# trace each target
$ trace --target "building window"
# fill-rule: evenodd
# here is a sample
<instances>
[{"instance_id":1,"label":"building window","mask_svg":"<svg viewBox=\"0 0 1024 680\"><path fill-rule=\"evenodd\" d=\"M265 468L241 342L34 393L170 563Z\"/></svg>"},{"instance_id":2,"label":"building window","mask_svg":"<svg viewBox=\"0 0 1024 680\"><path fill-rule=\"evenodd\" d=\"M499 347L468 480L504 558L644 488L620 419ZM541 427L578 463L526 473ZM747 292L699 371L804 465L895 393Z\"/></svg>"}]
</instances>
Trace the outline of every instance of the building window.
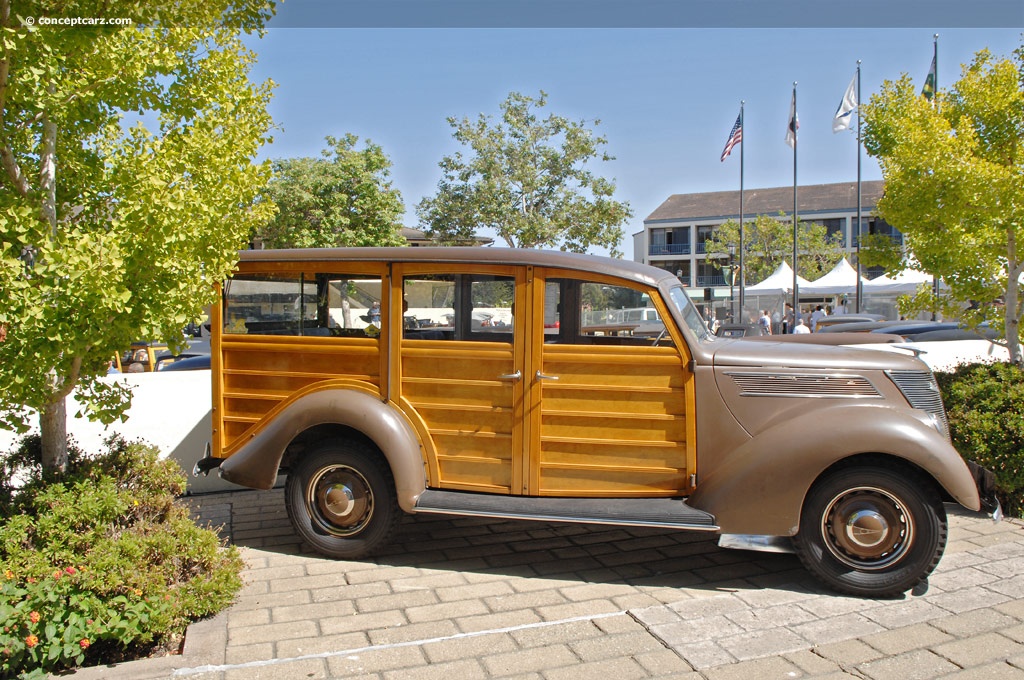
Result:
<instances>
[{"instance_id":1,"label":"building window","mask_svg":"<svg viewBox=\"0 0 1024 680\"><path fill-rule=\"evenodd\" d=\"M896 244L903 245L903 236L900 231L880 218L863 218L863 229L864 233L874 235L882 235L890 237ZM856 248L858 237L855 230L854 238L852 240L852 245ZM852 217L852 221L856 222L856 217Z\"/></svg>"},{"instance_id":2,"label":"building window","mask_svg":"<svg viewBox=\"0 0 1024 680\"><path fill-rule=\"evenodd\" d=\"M696 284L698 288L708 287L723 286L727 285L723 271L718 269L709 261L702 261L697 263L697 280Z\"/></svg>"},{"instance_id":3,"label":"building window","mask_svg":"<svg viewBox=\"0 0 1024 680\"><path fill-rule=\"evenodd\" d=\"M689 227L666 228L651 229L650 234L649 256L690 254Z\"/></svg>"},{"instance_id":4,"label":"building window","mask_svg":"<svg viewBox=\"0 0 1024 680\"><path fill-rule=\"evenodd\" d=\"M840 244L844 247L847 242L846 234L847 218L830 218L817 221L825 227L829 238L835 238L839 240ZM853 221L857 220L854 216Z\"/></svg>"},{"instance_id":5,"label":"building window","mask_svg":"<svg viewBox=\"0 0 1024 680\"><path fill-rule=\"evenodd\" d=\"M719 225L697 226L696 239L696 254L704 254L707 252L706 245L707 241L711 240L713 234Z\"/></svg>"},{"instance_id":6,"label":"building window","mask_svg":"<svg viewBox=\"0 0 1024 680\"><path fill-rule=\"evenodd\" d=\"M689 260L669 260L667 261L660 261L654 264L659 268L668 271L677 276L681 281L684 286L692 286L691 275L691 264Z\"/></svg>"}]
</instances>

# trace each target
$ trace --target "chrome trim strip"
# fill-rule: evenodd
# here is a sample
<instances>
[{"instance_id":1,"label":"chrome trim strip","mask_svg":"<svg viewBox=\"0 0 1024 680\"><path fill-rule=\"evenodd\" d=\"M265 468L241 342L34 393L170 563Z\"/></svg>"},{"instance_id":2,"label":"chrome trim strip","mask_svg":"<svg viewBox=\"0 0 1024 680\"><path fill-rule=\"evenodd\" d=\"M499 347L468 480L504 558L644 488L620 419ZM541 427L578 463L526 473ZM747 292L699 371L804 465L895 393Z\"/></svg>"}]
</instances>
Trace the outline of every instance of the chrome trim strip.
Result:
<instances>
[{"instance_id":1,"label":"chrome trim strip","mask_svg":"<svg viewBox=\"0 0 1024 680\"><path fill-rule=\"evenodd\" d=\"M727 371L723 373L732 378L740 390L740 396L747 397L835 398L842 399L885 399L869 378L856 374L761 373L749 372Z\"/></svg>"},{"instance_id":2,"label":"chrome trim strip","mask_svg":"<svg viewBox=\"0 0 1024 680\"><path fill-rule=\"evenodd\" d=\"M790 537L782 536L735 534L721 534L718 544L720 548L729 549L738 549L772 553L791 554L795 552Z\"/></svg>"},{"instance_id":3,"label":"chrome trim strip","mask_svg":"<svg viewBox=\"0 0 1024 680\"><path fill-rule=\"evenodd\" d=\"M929 370L918 371L910 370L888 370L884 372L896 386L912 408L926 412L935 417L938 422L938 428L942 435L948 439L950 437L948 420L938 385L933 373Z\"/></svg>"}]
</instances>

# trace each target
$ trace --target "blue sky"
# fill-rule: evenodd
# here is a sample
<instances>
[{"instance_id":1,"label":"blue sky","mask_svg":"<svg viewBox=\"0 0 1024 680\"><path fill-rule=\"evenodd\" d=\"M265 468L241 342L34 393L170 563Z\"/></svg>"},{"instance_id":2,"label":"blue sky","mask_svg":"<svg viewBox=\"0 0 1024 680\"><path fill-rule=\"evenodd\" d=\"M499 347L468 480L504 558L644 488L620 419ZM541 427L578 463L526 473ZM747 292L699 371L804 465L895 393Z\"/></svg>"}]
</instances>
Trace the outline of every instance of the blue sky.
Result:
<instances>
[{"instance_id":1,"label":"blue sky","mask_svg":"<svg viewBox=\"0 0 1024 680\"><path fill-rule=\"evenodd\" d=\"M628 201L635 215L625 227L624 252L632 257L631 234L642 229L642 221L672 194L739 189L739 148L724 163L718 160L742 99L745 103L745 188L793 185L793 154L784 141L792 87L796 80L800 123L798 171L800 185L856 180L856 143L853 133L832 134L831 119L861 59L863 99L905 72L922 84L932 58L933 34L938 33L939 88L947 88L978 49L1007 57L1021 44L1021 28L854 28L832 27L778 28L413 28L275 27L273 21L265 38L247 42L260 56L252 77L278 83L270 110L279 128L262 156L272 158L320 155L325 136L352 133L381 145L393 163L392 177L407 207L405 225L416 227L415 204L436 191L441 157L460 149L445 118L495 114L510 90L535 95L542 89L549 94L548 111L587 122L607 139L613 162L594 164L592 169L616 181L618 199ZM876 162L864 155L863 179L881 179Z\"/></svg>"}]
</instances>

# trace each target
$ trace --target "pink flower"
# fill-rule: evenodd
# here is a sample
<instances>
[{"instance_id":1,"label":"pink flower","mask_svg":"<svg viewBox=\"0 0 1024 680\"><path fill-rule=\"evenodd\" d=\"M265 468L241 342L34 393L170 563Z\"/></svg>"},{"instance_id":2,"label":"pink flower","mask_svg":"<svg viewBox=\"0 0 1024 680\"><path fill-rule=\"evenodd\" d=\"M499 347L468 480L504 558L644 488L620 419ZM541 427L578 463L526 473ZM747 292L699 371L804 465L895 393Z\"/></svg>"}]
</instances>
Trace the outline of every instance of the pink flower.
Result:
<instances>
[{"instance_id":1,"label":"pink flower","mask_svg":"<svg viewBox=\"0 0 1024 680\"><path fill-rule=\"evenodd\" d=\"M25 639L26 647L33 648L38 644L39 640L37 636L33 634L29 634Z\"/></svg>"},{"instance_id":2,"label":"pink flower","mask_svg":"<svg viewBox=\"0 0 1024 680\"><path fill-rule=\"evenodd\" d=\"M29 620L34 624L39 622L41 617L38 611L32 611L29 615Z\"/></svg>"}]
</instances>

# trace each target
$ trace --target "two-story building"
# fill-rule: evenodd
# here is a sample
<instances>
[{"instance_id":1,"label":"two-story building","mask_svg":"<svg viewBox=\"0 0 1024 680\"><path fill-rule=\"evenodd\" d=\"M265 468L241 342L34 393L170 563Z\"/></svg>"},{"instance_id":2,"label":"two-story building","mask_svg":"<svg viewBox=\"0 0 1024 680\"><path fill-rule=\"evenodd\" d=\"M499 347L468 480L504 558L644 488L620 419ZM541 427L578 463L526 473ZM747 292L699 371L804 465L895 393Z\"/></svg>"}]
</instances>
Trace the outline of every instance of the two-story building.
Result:
<instances>
[{"instance_id":1,"label":"two-story building","mask_svg":"<svg viewBox=\"0 0 1024 680\"><path fill-rule=\"evenodd\" d=\"M672 195L644 220L644 230L634 234L634 260L650 264L677 274L686 285L696 288L715 288L715 298L728 297L729 289L724 275L707 256L705 244L718 226L730 220L738 221L740 216L740 194L739 190ZM800 222L824 224L830 234L839 234L843 248L851 262L856 263L857 235L857 182L798 186L797 203ZM753 221L759 214L792 219L793 205L793 186L747 190L743 192L744 221ZM862 232L887 234L902 244L902 235L873 213L883 191L883 181L866 181L861 183ZM779 244L785 249L791 252L792 244ZM759 283L746 279L747 286Z\"/></svg>"}]
</instances>

